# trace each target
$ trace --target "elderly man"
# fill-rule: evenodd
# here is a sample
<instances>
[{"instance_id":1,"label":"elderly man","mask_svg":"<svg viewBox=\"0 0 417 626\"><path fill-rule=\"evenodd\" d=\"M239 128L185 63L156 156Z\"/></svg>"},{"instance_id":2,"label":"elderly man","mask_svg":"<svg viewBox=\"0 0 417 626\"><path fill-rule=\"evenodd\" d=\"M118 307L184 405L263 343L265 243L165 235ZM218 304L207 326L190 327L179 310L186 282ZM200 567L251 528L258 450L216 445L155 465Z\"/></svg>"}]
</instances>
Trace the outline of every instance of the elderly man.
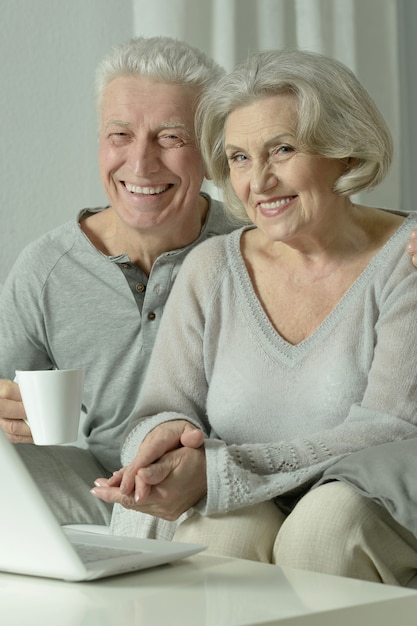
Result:
<instances>
[{"instance_id":1,"label":"elderly man","mask_svg":"<svg viewBox=\"0 0 417 626\"><path fill-rule=\"evenodd\" d=\"M109 201L109 207L82 210L76 219L50 232L27 247L19 257L2 290L0 300L0 426L12 442L22 444L17 447L61 523L110 523L111 506L90 496L89 490L97 476L109 477L120 465L120 442L127 423L134 409L166 300L184 258L193 247L210 237L232 230L234 226L225 217L221 204L200 191L206 171L194 136L194 114L201 94L218 80L224 71L198 50L182 42L168 38L134 38L116 48L102 61L97 70L96 87L99 122L99 166L102 183ZM86 372L84 400L86 448L71 446L35 446L27 423L18 387L13 381L15 369L73 368L82 367ZM177 455L187 454L188 448L180 448Z\"/></svg>"}]
</instances>

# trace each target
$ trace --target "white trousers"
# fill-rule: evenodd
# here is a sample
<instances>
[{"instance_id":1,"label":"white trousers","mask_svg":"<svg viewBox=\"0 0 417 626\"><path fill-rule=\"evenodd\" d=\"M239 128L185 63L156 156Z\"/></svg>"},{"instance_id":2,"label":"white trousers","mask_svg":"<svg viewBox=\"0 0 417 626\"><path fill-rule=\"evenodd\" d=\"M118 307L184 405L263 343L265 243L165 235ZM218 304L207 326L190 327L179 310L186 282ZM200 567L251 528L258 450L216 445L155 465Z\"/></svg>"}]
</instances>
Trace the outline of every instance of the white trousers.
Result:
<instances>
[{"instance_id":1,"label":"white trousers","mask_svg":"<svg viewBox=\"0 0 417 626\"><path fill-rule=\"evenodd\" d=\"M302 498L287 517L271 501L222 515L205 517L194 515L179 526L174 536L175 541L202 543L208 545L208 553L260 561L295 568L396 585L406 585L417 572L417 538L397 523L383 507L358 493L346 484L339 482L330 482L310 491Z\"/></svg>"}]
</instances>

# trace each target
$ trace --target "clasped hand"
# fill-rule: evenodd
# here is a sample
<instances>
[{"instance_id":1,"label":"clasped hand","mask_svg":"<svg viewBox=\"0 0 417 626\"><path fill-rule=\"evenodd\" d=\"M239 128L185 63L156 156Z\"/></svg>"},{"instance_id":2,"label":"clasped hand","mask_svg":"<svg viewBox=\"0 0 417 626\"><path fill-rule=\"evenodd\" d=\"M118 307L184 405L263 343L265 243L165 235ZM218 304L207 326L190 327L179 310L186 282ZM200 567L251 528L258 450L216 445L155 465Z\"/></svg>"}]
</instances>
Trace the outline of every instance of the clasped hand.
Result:
<instances>
[{"instance_id":1,"label":"clasped hand","mask_svg":"<svg viewBox=\"0 0 417 626\"><path fill-rule=\"evenodd\" d=\"M171 521L176 520L183 513L205 496L207 490L205 452L203 445L204 435L201 431L185 420L176 420L162 424L151 431L142 442L134 459L130 464L115 472L109 479L99 478L95 481L95 486L90 492L108 503L118 503L125 507Z\"/></svg>"}]
</instances>

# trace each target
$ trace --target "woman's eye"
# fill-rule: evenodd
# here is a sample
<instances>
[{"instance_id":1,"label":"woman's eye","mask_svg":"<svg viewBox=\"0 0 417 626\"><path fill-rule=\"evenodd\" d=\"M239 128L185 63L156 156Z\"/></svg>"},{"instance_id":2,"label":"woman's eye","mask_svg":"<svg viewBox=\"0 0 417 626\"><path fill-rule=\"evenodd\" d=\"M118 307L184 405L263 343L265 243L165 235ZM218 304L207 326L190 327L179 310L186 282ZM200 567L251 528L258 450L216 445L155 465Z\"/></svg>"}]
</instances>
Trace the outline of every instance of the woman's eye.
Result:
<instances>
[{"instance_id":1,"label":"woman's eye","mask_svg":"<svg viewBox=\"0 0 417 626\"><path fill-rule=\"evenodd\" d=\"M275 148L271 153L272 156L282 157L286 157L293 153L295 151L293 147L290 145L280 145Z\"/></svg>"},{"instance_id":2,"label":"woman's eye","mask_svg":"<svg viewBox=\"0 0 417 626\"><path fill-rule=\"evenodd\" d=\"M233 162L240 163L244 162L247 158L244 154L232 154L227 157L230 162Z\"/></svg>"}]
</instances>

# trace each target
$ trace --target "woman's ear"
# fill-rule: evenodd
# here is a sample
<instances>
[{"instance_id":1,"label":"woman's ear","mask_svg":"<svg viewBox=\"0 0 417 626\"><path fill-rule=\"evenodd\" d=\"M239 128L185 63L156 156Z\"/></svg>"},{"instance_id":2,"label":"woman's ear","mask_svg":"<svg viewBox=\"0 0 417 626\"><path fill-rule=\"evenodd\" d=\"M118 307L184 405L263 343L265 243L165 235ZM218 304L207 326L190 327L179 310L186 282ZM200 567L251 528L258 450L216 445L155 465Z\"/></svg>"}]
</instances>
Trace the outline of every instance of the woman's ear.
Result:
<instances>
[{"instance_id":1,"label":"woman's ear","mask_svg":"<svg viewBox=\"0 0 417 626\"><path fill-rule=\"evenodd\" d=\"M348 171L351 169L352 169L358 165L360 160L358 158L354 157L348 157L346 160L346 171Z\"/></svg>"}]
</instances>

